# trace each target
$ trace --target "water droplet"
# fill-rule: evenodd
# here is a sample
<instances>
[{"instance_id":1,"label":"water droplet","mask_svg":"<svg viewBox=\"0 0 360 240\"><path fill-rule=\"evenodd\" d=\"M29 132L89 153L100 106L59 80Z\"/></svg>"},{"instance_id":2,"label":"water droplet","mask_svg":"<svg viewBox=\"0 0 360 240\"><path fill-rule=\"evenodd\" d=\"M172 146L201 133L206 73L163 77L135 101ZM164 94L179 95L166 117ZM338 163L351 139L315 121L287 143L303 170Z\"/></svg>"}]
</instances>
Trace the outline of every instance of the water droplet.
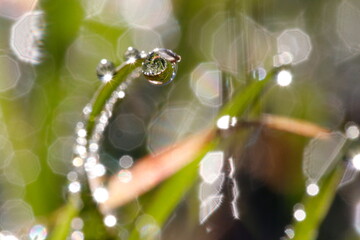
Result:
<instances>
[{"instance_id":1,"label":"water droplet","mask_svg":"<svg viewBox=\"0 0 360 240\"><path fill-rule=\"evenodd\" d=\"M29 233L29 238L32 240L42 240L46 239L47 235L47 231L45 227L41 225L36 225L32 227Z\"/></svg>"},{"instance_id":2,"label":"water droplet","mask_svg":"<svg viewBox=\"0 0 360 240\"><path fill-rule=\"evenodd\" d=\"M106 59L102 59L98 65L96 69L96 71L98 78L102 81L106 82L110 81L113 77L115 73L115 68L114 64Z\"/></svg>"},{"instance_id":3,"label":"water droplet","mask_svg":"<svg viewBox=\"0 0 360 240\"><path fill-rule=\"evenodd\" d=\"M164 85L169 83L175 78L177 70L177 65L176 63L172 63L161 56L156 52L151 52L147 57L144 62L142 67L142 71L145 77L151 84L158 85Z\"/></svg>"},{"instance_id":4,"label":"water droplet","mask_svg":"<svg viewBox=\"0 0 360 240\"><path fill-rule=\"evenodd\" d=\"M128 48L124 54L124 58L126 62L127 61L134 62L135 60L140 58L140 54L139 50L136 50L138 49L132 47L128 47Z\"/></svg>"},{"instance_id":5,"label":"water droplet","mask_svg":"<svg viewBox=\"0 0 360 240\"><path fill-rule=\"evenodd\" d=\"M157 53L152 51L144 61L142 69L145 76L150 77L158 76L166 70L168 64L166 60Z\"/></svg>"},{"instance_id":6,"label":"water droplet","mask_svg":"<svg viewBox=\"0 0 360 240\"><path fill-rule=\"evenodd\" d=\"M294 207L294 213L293 215L296 220L297 221L301 222L301 221L305 220L306 216L306 213L304 209L304 206L300 204L296 204Z\"/></svg>"}]
</instances>

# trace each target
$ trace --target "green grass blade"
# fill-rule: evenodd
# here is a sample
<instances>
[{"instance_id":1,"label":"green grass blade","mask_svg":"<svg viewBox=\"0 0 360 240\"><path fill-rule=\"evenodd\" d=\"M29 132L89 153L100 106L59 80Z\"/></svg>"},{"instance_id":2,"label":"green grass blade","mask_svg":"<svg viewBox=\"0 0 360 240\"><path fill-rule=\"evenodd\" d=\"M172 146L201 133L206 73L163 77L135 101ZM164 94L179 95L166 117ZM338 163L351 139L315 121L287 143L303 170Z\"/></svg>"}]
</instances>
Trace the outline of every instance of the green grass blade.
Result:
<instances>
[{"instance_id":1,"label":"green grass blade","mask_svg":"<svg viewBox=\"0 0 360 240\"><path fill-rule=\"evenodd\" d=\"M77 216L79 212L79 208L75 206L73 202L69 200L69 202L62 211L59 216L57 220L56 225L49 239L52 240L62 240L67 239L68 236L70 232L70 228L72 219Z\"/></svg>"},{"instance_id":2,"label":"green grass blade","mask_svg":"<svg viewBox=\"0 0 360 240\"><path fill-rule=\"evenodd\" d=\"M343 169L340 165L330 174L324 180L319 186L320 187L320 191L318 195L314 197L306 196L302 202L302 203L307 214L305 221L295 223L294 228L295 235L294 240L312 240L316 239L318 230L320 225L325 217L331 205L333 200L336 193L337 187L342 177L343 173ZM310 211L306 211L309 209Z\"/></svg>"}]
</instances>

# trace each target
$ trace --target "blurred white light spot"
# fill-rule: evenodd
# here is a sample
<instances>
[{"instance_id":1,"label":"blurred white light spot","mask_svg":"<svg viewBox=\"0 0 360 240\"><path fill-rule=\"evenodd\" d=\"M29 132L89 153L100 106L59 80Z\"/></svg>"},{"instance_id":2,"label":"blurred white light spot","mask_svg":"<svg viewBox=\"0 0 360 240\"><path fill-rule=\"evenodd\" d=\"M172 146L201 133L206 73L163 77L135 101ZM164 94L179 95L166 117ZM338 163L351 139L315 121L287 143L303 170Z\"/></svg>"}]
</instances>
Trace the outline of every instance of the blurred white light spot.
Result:
<instances>
[{"instance_id":1,"label":"blurred white light spot","mask_svg":"<svg viewBox=\"0 0 360 240\"><path fill-rule=\"evenodd\" d=\"M356 154L352 159L351 161L353 166L356 170L360 171L360 154Z\"/></svg>"},{"instance_id":2,"label":"blurred white light spot","mask_svg":"<svg viewBox=\"0 0 360 240\"><path fill-rule=\"evenodd\" d=\"M118 97L121 99L125 97L125 92L123 91L119 91L118 93Z\"/></svg>"},{"instance_id":3,"label":"blurred white light spot","mask_svg":"<svg viewBox=\"0 0 360 240\"><path fill-rule=\"evenodd\" d=\"M358 137L359 139L360 132L359 127L357 125L353 124L350 125L346 127L346 131L345 133L347 138L353 140L357 139Z\"/></svg>"},{"instance_id":4,"label":"blurred white light spot","mask_svg":"<svg viewBox=\"0 0 360 240\"><path fill-rule=\"evenodd\" d=\"M118 174L118 178L120 182L127 183L129 183L132 179L132 173L128 170L123 170L125 169L121 170L120 170Z\"/></svg>"},{"instance_id":5,"label":"blurred white light spot","mask_svg":"<svg viewBox=\"0 0 360 240\"><path fill-rule=\"evenodd\" d=\"M83 110L83 114L86 116L91 113L92 109L91 106L87 105L88 106L85 106Z\"/></svg>"},{"instance_id":6,"label":"blurred white light spot","mask_svg":"<svg viewBox=\"0 0 360 240\"><path fill-rule=\"evenodd\" d=\"M213 183L220 177L222 171L224 159L224 153L221 151L217 151L215 152L211 152L207 153L201 161L200 166L200 175L202 178L204 182L212 184Z\"/></svg>"},{"instance_id":7,"label":"blurred white light spot","mask_svg":"<svg viewBox=\"0 0 360 240\"><path fill-rule=\"evenodd\" d=\"M92 170L92 173L90 173L97 177L100 177L105 175L106 171L106 169L104 165L102 164L96 164Z\"/></svg>"},{"instance_id":8,"label":"blurred white light spot","mask_svg":"<svg viewBox=\"0 0 360 240\"><path fill-rule=\"evenodd\" d=\"M309 184L306 188L306 191L308 195L312 196L316 196L319 192L319 186L317 184L313 183Z\"/></svg>"},{"instance_id":9,"label":"blurred white light spot","mask_svg":"<svg viewBox=\"0 0 360 240\"><path fill-rule=\"evenodd\" d=\"M125 169L130 168L133 164L133 159L132 157L128 155L126 155L122 156L119 160L119 163L120 167L125 168Z\"/></svg>"},{"instance_id":10,"label":"blurred white light spot","mask_svg":"<svg viewBox=\"0 0 360 240\"><path fill-rule=\"evenodd\" d=\"M20 60L34 64L40 63L41 54L40 49L41 42L44 32L43 11L33 11L25 14L14 24L11 30L11 36L10 41L11 47L15 54Z\"/></svg>"},{"instance_id":11,"label":"blurred white light spot","mask_svg":"<svg viewBox=\"0 0 360 240\"><path fill-rule=\"evenodd\" d=\"M108 73L104 75L102 80L105 82L108 82L112 80L113 76L113 74Z\"/></svg>"},{"instance_id":12,"label":"blurred white light spot","mask_svg":"<svg viewBox=\"0 0 360 240\"><path fill-rule=\"evenodd\" d=\"M83 232L79 231L75 231L73 232L72 232L71 236L71 240L82 240L84 239L84 235Z\"/></svg>"},{"instance_id":13,"label":"blurred white light spot","mask_svg":"<svg viewBox=\"0 0 360 240\"><path fill-rule=\"evenodd\" d=\"M97 163L97 158L96 158L92 156L90 157L88 157L84 166L86 171L90 172L93 171L93 170Z\"/></svg>"},{"instance_id":14,"label":"blurred white light spot","mask_svg":"<svg viewBox=\"0 0 360 240\"><path fill-rule=\"evenodd\" d=\"M253 73L253 78L259 80L259 81L264 80L267 74L266 70L264 68L260 67L256 68L254 71L253 69L252 75Z\"/></svg>"},{"instance_id":15,"label":"blurred white light spot","mask_svg":"<svg viewBox=\"0 0 360 240\"><path fill-rule=\"evenodd\" d=\"M312 49L311 41L309 36L304 32L300 29L296 28L297 29L288 29L281 33L277 39L278 51L280 53L287 52L291 54L293 64L297 64L307 60L308 59Z\"/></svg>"},{"instance_id":16,"label":"blurred white light spot","mask_svg":"<svg viewBox=\"0 0 360 240\"><path fill-rule=\"evenodd\" d=\"M96 202L101 203L103 203L108 200L109 196L108 190L102 187L99 187L98 189L97 187L93 193L93 198L94 198Z\"/></svg>"},{"instance_id":17,"label":"blurred white light spot","mask_svg":"<svg viewBox=\"0 0 360 240\"><path fill-rule=\"evenodd\" d=\"M100 146L96 143L91 143L89 146L90 151L93 152L97 152L97 151L99 147Z\"/></svg>"},{"instance_id":18,"label":"blurred white light spot","mask_svg":"<svg viewBox=\"0 0 360 240\"><path fill-rule=\"evenodd\" d=\"M116 225L117 221L116 217L113 215L109 215L105 216L104 220L104 224L108 227L114 227Z\"/></svg>"},{"instance_id":19,"label":"blurred white light spot","mask_svg":"<svg viewBox=\"0 0 360 240\"><path fill-rule=\"evenodd\" d=\"M225 130L229 128L230 124L230 116L228 115L227 115L220 117L217 121L217 126L220 130L221 129Z\"/></svg>"},{"instance_id":20,"label":"blurred white light spot","mask_svg":"<svg viewBox=\"0 0 360 240\"><path fill-rule=\"evenodd\" d=\"M295 237L295 233L293 229L289 227L287 227L284 232L285 232L286 236L290 239L293 239Z\"/></svg>"},{"instance_id":21,"label":"blurred white light spot","mask_svg":"<svg viewBox=\"0 0 360 240\"><path fill-rule=\"evenodd\" d=\"M84 162L84 160L83 159L79 157L75 157L72 162L72 163L75 167L79 167L83 166Z\"/></svg>"},{"instance_id":22,"label":"blurred white light spot","mask_svg":"<svg viewBox=\"0 0 360 240\"><path fill-rule=\"evenodd\" d=\"M292 73L286 70L282 70L278 73L277 77L277 81L278 85L283 86L283 87L286 86L290 85L292 81Z\"/></svg>"},{"instance_id":23,"label":"blurred white light spot","mask_svg":"<svg viewBox=\"0 0 360 240\"><path fill-rule=\"evenodd\" d=\"M223 195L216 195L209 197L207 200L202 202L200 206L200 210L199 217L200 224L202 224L219 208L221 204L223 199Z\"/></svg>"},{"instance_id":24,"label":"blurred white light spot","mask_svg":"<svg viewBox=\"0 0 360 240\"><path fill-rule=\"evenodd\" d=\"M42 225L36 225L32 227L29 233L29 236L30 240L45 240L47 236L47 228Z\"/></svg>"},{"instance_id":25,"label":"blurred white light spot","mask_svg":"<svg viewBox=\"0 0 360 240\"><path fill-rule=\"evenodd\" d=\"M79 129L77 132L77 134L78 136L84 138L82 137L86 137L87 134L85 129Z\"/></svg>"},{"instance_id":26,"label":"blurred white light spot","mask_svg":"<svg viewBox=\"0 0 360 240\"><path fill-rule=\"evenodd\" d=\"M77 217L78 218L74 218L71 222L71 227L76 230L81 230L83 228L84 224L83 220L81 218Z\"/></svg>"},{"instance_id":27,"label":"blurred white light spot","mask_svg":"<svg viewBox=\"0 0 360 240\"><path fill-rule=\"evenodd\" d=\"M75 154L79 154L81 156L85 155L87 151L85 146L80 145L76 145L74 151Z\"/></svg>"},{"instance_id":28,"label":"blurred white light spot","mask_svg":"<svg viewBox=\"0 0 360 240\"><path fill-rule=\"evenodd\" d=\"M68 187L68 188L71 193L78 193L81 189L81 184L77 181L73 181L75 182L71 182Z\"/></svg>"},{"instance_id":29,"label":"blurred white light spot","mask_svg":"<svg viewBox=\"0 0 360 240\"><path fill-rule=\"evenodd\" d=\"M300 222L304 220L305 220L306 216L306 213L302 205L297 205L296 207L295 205L294 218L297 219L295 220Z\"/></svg>"}]
</instances>

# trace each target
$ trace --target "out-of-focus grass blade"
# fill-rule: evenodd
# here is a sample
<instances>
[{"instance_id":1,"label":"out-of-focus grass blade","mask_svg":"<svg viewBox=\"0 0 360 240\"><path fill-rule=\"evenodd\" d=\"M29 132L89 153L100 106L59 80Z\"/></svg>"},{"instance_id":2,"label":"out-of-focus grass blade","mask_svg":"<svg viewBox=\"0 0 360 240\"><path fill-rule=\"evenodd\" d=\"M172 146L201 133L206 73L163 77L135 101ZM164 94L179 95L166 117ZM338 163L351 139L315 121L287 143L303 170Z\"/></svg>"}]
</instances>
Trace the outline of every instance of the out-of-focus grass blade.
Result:
<instances>
[{"instance_id":1,"label":"out-of-focus grass blade","mask_svg":"<svg viewBox=\"0 0 360 240\"><path fill-rule=\"evenodd\" d=\"M326 215L330 207L336 192L337 187L342 177L343 173L343 169L340 165L328 175L320 185L319 183L320 191L316 197L306 196L302 202L307 215L304 221L295 223L294 228L295 235L294 240L312 240L316 239L318 229L322 221Z\"/></svg>"},{"instance_id":2,"label":"out-of-focus grass blade","mask_svg":"<svg viewBox=\"0 0 360 240\"><path fill-rule=\"evenodd\" d=\"M70 228L71 222L72 221L74 217L76 217L79 211L78 207L76 207L72 201L69 201L69 202L62 211L57 219L56 224L56 226L54 230L51 234L49 239L54 240L62 240L67 239L68 236L70 232Z\"/></svg>"}]
</instances>

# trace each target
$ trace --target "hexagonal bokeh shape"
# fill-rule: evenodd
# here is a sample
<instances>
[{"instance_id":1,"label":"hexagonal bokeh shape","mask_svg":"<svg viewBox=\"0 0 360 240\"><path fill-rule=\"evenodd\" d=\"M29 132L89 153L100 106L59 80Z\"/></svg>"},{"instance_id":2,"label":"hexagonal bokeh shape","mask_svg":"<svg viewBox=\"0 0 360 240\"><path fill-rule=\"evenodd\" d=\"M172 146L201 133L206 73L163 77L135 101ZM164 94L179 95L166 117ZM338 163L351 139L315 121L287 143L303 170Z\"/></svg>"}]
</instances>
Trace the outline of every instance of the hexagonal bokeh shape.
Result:
<instances>
[{"instance_id":1,"label":"hexagonal bokeh shape","mask_svg":"<svg viewBox=\"0 0 360 240\"><path fill-rule=\"evenodd\" d=\"M13 59L10 57L6 55L1 55L0 58L0 75L2 80L0 82L0 92L4 92L16 87L17 84L21 75L20 69L17 62Z\"/></svg>"},{"instance_id":2,"label":"hexagonal bokeh shape","mask_svg":"<svg viewBox=\"0 0 360 240\"><path fill-rule=\"evenodd\" d=\"M224 162L224 153L221 151L213 151L215 152L211 152L207 153L201 161L199 171L202 178L204 182L211 184L215 182L221 175L222 170Z\"/></svg>"},{"instance_id":3,"label":"hexagonal bokeh shape","mask_svg":"<svg viewBox=\"0 0 360 240\"><path fill-rule=\"evenodd\" d=\"M298 64L307 60L308 60L312 50L312 47L310 38L305 32L298 28L293 28L295 29L287 29L280 34L277 39L277 43L278 53L282 53L286 52L291 54L292 56L292 63L294 64Z\"/></svg>"},{"instance_id":4,"label":"hexagonal bokeh shape","mask_svg":"<svg viewBox=\"0 0 360 240\"><path fill-rule=\"evenodd\" d=\"M31 206L22 200L20 199L13 199L7 201L1 206L0 211L0 226L4 229L11 231L17 230L23 227L28 224L31 224L34 219L33 212Z\"/></svg>"},{"instance_id":5,"label":"hexagonal bokeh shape","mask_svg":"<svg viewBox=\"0 0 360 240\"><path fill-rule=\"evenodd\" d=\"M9 165L5 168L4 174L8 181L16 185L23 186L31 183L36 181L41 169L40 163L38 157L28 150L20 150L15 152L13 157Z\"/></svg>"},{"instance_id":6,"label":"hexagonal bokeh shape","mask_svg":"<svg viewBox=\"0 0 360 240\"><path fill-rule=\"evenodd\" d=\"M74 79L82 81L88 83L97 83L96 68L101 59L105 58L111 61L115 61L115 52L113 48L111 43L99 35L84 33L78 37L67 50L66 61L66 66L68 70Z\"/></svg>"},{"instance_id":7,"label":"hexagonal bokeh shape","mask_svg":"<svg viewBox=\"0 0 360 240\"><path fill-rule=\"evenodd\" d=\"M215 63L201 63L195 68L191 74L191 78L190 83L193 91L201 103L207 106L214 107L219 107L222 103L222 97L223 87L221 75L221 71L217 67Z\"/></svg>"},{"instance_id":8,"label":"hexagonal bokeh shape","mask_svg":"<svg viewBox=\"0 0 360 240\"><path fill-rule=\"evenodd\" d=\"M11 48L15 54L21 61L28 62L34 64L40 63L41 54L39 45L40 47L41 40L43 36L45 27L44 28L43 11L33 11L25 14L13 25L11 29L10 44Z\"/></svg>"},{"instance_id":9,"label":"hexagonal bokeh shape","mask_svg":"<svg viewBox=\"0 0 360 240\"><path fill-rule=\"evenodd\" d=\"M241 15L236 17L236 19L227 19L226 22L219 26L213 34L212 37L212 57L214 61L216 61L220 69L226 71L236 74L243 72L247 72L249 66L258 66L263 64L267 57L269 57L271 41L272 39L271 35L266 29L255 22L251 19ZM237 25L236 21L242 21L242 24L247 28L239 28L239 30L232 32L232 29Z\"/></svg>"},{"instance_id":10,"label":"hexagonal bokeh shape","mask_svg":"<svg viewBox=\"0 0 360 240\"><path fill-rule=\"evenodd\" d=\"M73 152L74 138L72 137L59 137L53 142L49 148L48 153L48 163L53 172L64 176L68 174L68 173L72 168L70 159L72 159Z\"/></svg>"},{"instance_id":11,"label":"hexagonal bokeh shape","mask_svg":"<svg viewBox=\"0 0 360 240\"><path fill-rule=\"evenodd\" d=\"M5 137L0 135L0 152L1 156L0 163L0 169L6 167L10 162L14 154L12 145L8 138Z\"/></svg>"},{"instance_id":12,"label":"hexagonal bokeh shape","mask_svg":"<svg viewBox=\"0 0 360 240\"><path fill-rule=\"evenodd\" d=\"M109 128L110 129L109 134L109 139L113 146L119 149L129 151L139 147L142 143L145 137L145 126L143 120L139 118L133 114L119 114L114 121L110 123Z\"/></svg>"},{"instance_id":13,"label":"hexagonal bokeh shape","mask_svg":"<svg viewBox=\"0 0 360 240\"><path fill-rule=\"evenodd\" d=\"M337 32L339 36L350 50L360 51L360 33L358 30L358 24L360 21L360 6L359 1L355 0L345 0L338 6L337 19Z\"/></svg>"},{"instance_id":14,"label":"hexagonal bokeh shape","mask_svg":"<svg viewBox=\"0 0 360 240\"><path fill-rule=\"evenodd\" d=\"M0 0L0 16L11 19L16 19L20 17L25 13L30 11L34 9L36 5L37 1L38 0Z\"/></svg>"}]
</instances>

